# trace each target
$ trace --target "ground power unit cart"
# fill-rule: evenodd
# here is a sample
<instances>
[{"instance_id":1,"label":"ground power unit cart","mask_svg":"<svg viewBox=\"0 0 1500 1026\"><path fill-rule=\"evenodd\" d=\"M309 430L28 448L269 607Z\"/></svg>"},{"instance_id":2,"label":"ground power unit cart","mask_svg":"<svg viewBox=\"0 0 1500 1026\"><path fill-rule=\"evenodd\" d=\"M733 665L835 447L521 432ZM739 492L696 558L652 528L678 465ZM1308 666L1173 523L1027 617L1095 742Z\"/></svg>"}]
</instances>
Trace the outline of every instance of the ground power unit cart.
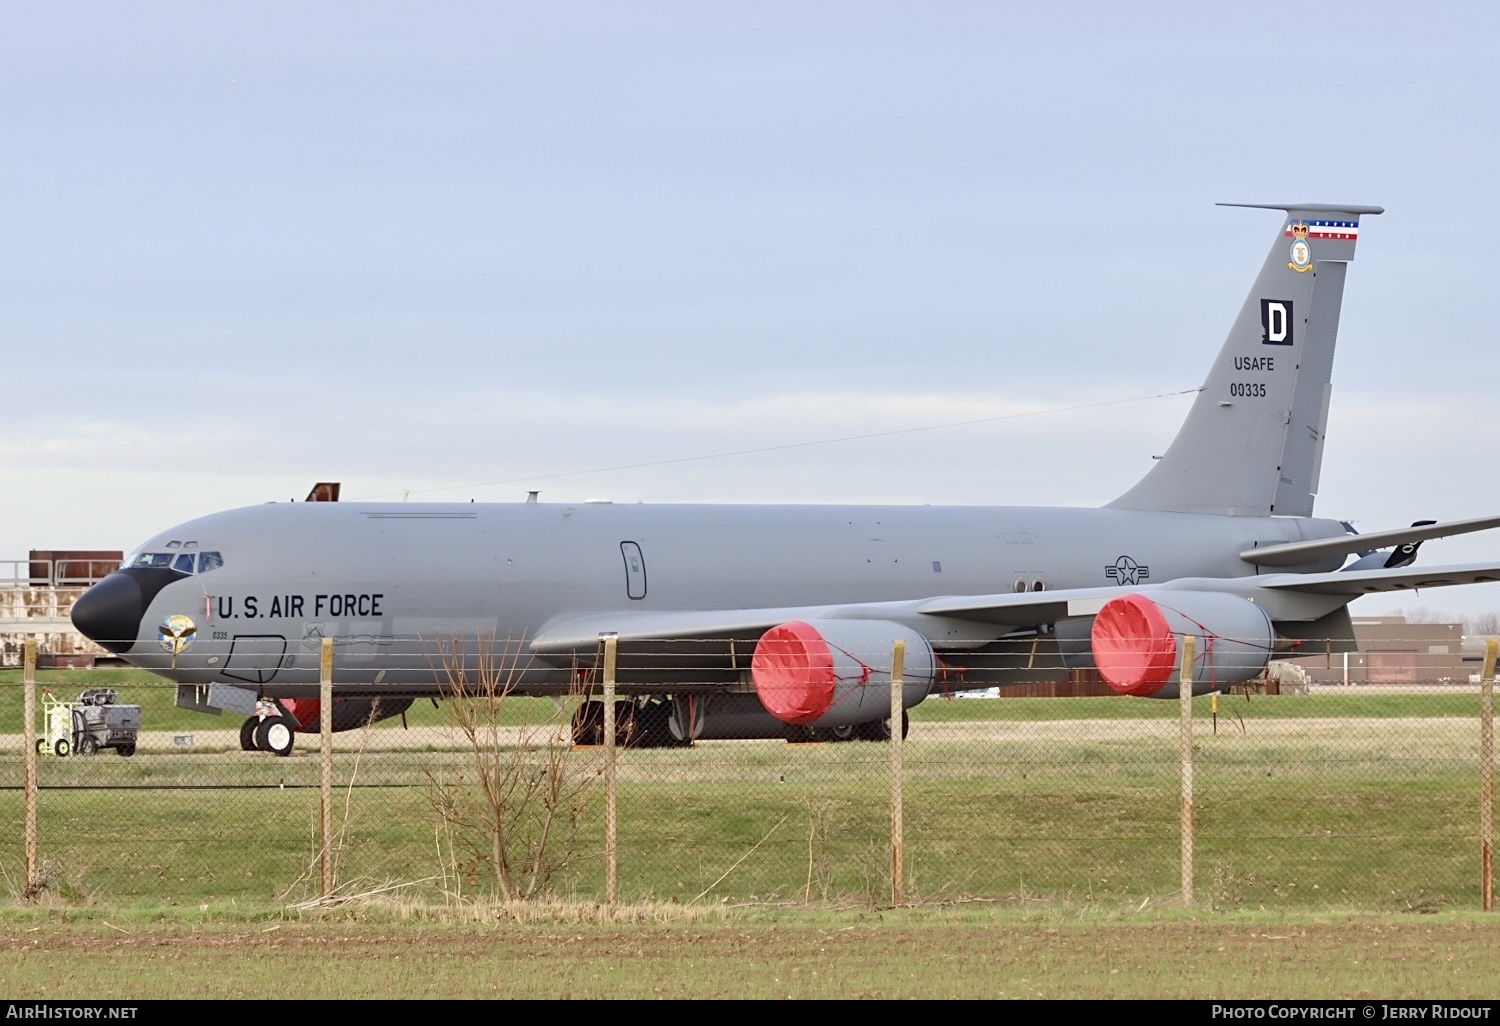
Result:
<instances>
[{"instance_id":1,"label":"ground power unit cart","mask_svg":"<svg viewBox=\"0 0 1500 1026\"><path fill-rule=\"evenodd\" d=\"M117 693L110 688L84 690L75 703L56 699L47 692L43 692L44 735L37 740L38 753L51 753L58 756L67 756L71 754L92 755L105 748L113 748L122 756L134 755L141 724L140 706L117 704Z\"/></svg>"}]
</instances>

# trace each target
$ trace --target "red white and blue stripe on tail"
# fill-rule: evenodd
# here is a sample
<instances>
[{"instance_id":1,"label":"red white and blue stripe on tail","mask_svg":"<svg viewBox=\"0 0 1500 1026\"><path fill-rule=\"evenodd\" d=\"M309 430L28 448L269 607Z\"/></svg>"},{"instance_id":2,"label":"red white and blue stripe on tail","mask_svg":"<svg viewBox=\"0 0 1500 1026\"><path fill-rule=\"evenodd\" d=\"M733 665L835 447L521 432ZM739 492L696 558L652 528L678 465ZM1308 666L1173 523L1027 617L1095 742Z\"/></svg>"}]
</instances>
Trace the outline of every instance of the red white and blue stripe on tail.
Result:
<instances>
[{"instance_id":1,"label":"red white and blue stripe on tail","mask_svg":"<svg viewBox=\"0 0 1500 1026\"><path fill-rule=\"evenodd\" d=\"M1301 225L1306 226L1306 237L1312 239L1334 239L1355 241L1358 237L1358 222L1342 220L1298 220L1288 223L1283 234L1288 238L1294 237L1294 226Z\"/></svg>"}]
</instances>

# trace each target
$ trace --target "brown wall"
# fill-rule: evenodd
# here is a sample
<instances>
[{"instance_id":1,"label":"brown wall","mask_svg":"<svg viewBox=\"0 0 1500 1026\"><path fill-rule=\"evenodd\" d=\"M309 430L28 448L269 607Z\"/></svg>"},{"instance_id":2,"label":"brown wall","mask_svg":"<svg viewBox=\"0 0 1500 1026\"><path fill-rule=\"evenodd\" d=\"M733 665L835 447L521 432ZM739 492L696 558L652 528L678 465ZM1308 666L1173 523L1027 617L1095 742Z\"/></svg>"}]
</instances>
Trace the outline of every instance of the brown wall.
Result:
<instances>
[{"instance_id":1,"label":"brown wall","mask_svg":"<svg viewBox=\"0 0 1500 1026\"><path fill-rule=\"evenodd\" d=\"M54 583L74 584L101 578L119 567L123 559L123 552L118 550L29 550L31 584L38 586Z\"/></svg>"},{"instance_id":2,"label":"brown wall","mask_svg":"<svg viewBox=\"0 0 1500 1026\"><path fill-rule=\"evenodd\" d=\"M1402 617L1354 618L1354 631L1359 650L1348 654L1348 681L1352 684L1467 682L1471 670L1463 660L1463 628L1461 624L1407 623ZM1314 655L1294 660L1317 683L1343 683L1344 656L1336 652L1331 655ZM1317 642L1308 642L1305 647L1316 650Z\"/></svg>"}]
</instances>

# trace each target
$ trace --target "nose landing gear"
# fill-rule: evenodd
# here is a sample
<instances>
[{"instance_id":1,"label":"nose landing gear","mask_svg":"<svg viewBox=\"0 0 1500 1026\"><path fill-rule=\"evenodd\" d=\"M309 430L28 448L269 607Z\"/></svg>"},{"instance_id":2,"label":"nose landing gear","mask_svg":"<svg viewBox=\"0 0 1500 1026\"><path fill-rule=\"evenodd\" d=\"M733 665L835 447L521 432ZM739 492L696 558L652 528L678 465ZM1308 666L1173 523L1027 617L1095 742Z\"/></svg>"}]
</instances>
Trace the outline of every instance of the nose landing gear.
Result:
<instances>
[{"instance_id":1,"label":"nose landing gear","mask_svg":"<svg viewBox=\"0 0 1500 1026\"><path fill-rule=\"evenodd\" d=\"M246 719L240 729L240 744L243 751L262 751L283 757L290 755L295 743L295 721L285 714L272 702L263 699L257 703L255 714Z\"/></svg>"}]
</instances>

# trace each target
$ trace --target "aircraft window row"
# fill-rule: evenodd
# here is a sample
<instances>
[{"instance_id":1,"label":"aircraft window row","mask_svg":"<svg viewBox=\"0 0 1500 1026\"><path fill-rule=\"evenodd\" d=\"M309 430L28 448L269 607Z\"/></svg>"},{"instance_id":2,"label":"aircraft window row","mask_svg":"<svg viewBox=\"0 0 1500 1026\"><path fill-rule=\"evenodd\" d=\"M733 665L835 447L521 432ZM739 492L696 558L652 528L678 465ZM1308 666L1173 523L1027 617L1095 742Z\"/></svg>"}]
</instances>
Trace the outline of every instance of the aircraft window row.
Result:
<instances>
[{"instance_id":1,"label":"aircraft window row","mask_svg":"<svg viewBox=\"0 0 1500 1026\"><path fill-rule=\"evenodd\" d=\"M221 553L214 551L202 552L143 552L133 556L123 565L130 568L141 567L168 567L188 574L205 573L217 568L223 564Z\"/></svg>"}]
</instances>

